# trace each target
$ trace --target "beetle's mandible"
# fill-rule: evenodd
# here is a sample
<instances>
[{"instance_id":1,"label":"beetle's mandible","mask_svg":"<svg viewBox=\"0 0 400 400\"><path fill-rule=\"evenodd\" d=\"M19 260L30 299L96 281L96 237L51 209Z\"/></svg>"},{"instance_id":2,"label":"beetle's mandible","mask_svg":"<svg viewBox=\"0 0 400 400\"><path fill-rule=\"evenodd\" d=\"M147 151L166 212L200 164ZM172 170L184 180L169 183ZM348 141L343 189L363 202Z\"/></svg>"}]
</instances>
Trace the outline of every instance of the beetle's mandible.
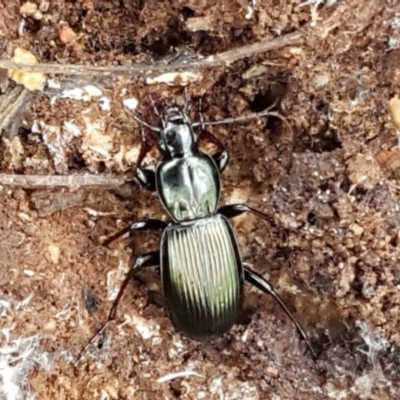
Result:
<instances>
[{"instance_id":1,"label":"beetle's mandible","mask_svg":"<svg viewBox=\"0 0 400 400\"><path fill-rule=\"evenodd\" d=\"M105 323L90 340L79 354L78 361L83 352L116 316L117 306L133 273L141 268L155 266L160 267L162 285L167 311L175 327L191 339L204 340L226 333L237 321L242 302L244 280L248 281L262 291L273 296L293 322L316 360L317 356L303 329L269 282L243 264L234 232L228 219L246 212L250 212L265 220L269 220L267 215L245 204L228 205L218 208L220 193L220 174L227 165L228 154L218 139L202 128L198 135L193 127L233 121L231 119L212 123L192 123L185 110L174 107L161 114L156 111L160 121L159 127L154 127L135 117L142 124L158 133L158 144L162 157L155 170L142 167L144 158L151 148L143 138L136 168L136 175L141 185L152 191L156 191L164 208L170 216L168 222L152 219L148 219L136 222L105 240L101 245L106 245L128 233L139 230L162 230L159 250L136 257L122 284ZM219 146L219 151L212 155L199 151L198 141L201 136Z\"/></svg>"}]
</instances>

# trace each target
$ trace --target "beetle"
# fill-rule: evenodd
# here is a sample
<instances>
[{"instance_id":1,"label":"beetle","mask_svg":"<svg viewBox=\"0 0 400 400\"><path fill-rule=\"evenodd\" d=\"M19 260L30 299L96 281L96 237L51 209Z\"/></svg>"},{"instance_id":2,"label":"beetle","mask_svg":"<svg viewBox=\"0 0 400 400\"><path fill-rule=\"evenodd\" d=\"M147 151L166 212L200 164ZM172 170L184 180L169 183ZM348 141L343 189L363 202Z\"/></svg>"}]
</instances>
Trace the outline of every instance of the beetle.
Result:
<instances>
[{"instance_id":1,"label":"beetle","mask_svg":"<svg viewBox=\"0 0 400 400\"><path fill-rule=\"evenodd\" d=\"M155 109L161 124L155 127L134 116L140 124L158 133L157 143L162 157L154 170L142 166L145 157L151 148L144 138L142 126L142 142L136 167L136 176L141 185L157 194L169 218L167 222L155 219L147 219L135 222L105 240L102 245L106 246L115 240L131 232L141 230L162 230L159 250L137 256L121 285L106 321L80 352L78 361L82 353L116 316L117 306L134 272L147 267L159 267L167 312L174 326L189 338L200 341L208 340L225 333L236 323L243 299L243 282L247 281L265 293L272 295L292 321L307 345L314 359L316 354L304 330L273 287L264 277L248 268L242 261L237 241L229 219L248 211L269 222L269 216L245 204L235 204L218 207L221 189L220 175L228 163L228 153L216 137L204 129L205 124L230 123L232 119L207 123L192 123L185 109L173 107L160 113ZM205 138L218 146L218 151L211 155L200 150L198 144L200 138ZM200 125L203 129L197 134L193 128Z\"/></svg>"}]
</instances>

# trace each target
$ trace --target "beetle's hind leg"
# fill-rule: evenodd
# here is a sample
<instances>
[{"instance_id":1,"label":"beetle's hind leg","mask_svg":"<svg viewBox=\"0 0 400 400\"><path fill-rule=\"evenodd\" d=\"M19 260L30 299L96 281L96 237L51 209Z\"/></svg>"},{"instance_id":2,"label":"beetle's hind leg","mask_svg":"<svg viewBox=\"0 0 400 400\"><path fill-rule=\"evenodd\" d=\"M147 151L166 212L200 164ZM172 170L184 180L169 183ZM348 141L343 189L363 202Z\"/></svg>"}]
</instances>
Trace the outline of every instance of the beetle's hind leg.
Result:
<instances>
[{"instance_id":1,"label":"beetle's hind leg","mask_svg":"<svg viewBox=\"0 0 400 400\"><path fill-rule=\"evenodd\" d=\"M108 317L106 321L96 332L90 339L86 345L82 349L79 353L76 360L74 365L76 366L83 354L87 349L93 342L96 337L102 334L111 321L115 320L118 305L129 282L132 277L134 272L142 268L147 267L156 267L160 265L160 254L157 250L157 252L152 252L141 255L136 258L132 266L126 275L121 285L118 293L114 301L109 313Z\"/></svg>"},{"instance_id":2,"label":"beetle's hind leg","mask_svg":"<svg viewBox=\"0 0 400 400\"><path fill-rule=\"evenodd\" d=\"M292 321L296 327L302 337L306 343L314 359L317 360L317 355L308 338L304 330L291 312L275 290L274 288L267 280L257 273L244 266L244 276L247 281L256 287L264 293L272 295L280 305L285 312Z\"/></svg>"},{"instance_id":3,"label":"beetle's hind leg","mask_svg":"<svg viewBox=\"0 0 400 400\"><path fill-rule=\"evenodd\" d=\"M117 308L120 300L129 282L135 271L136 271L144 267L158 267L160 264L160 254L157 250L157 252L152 252L141 255L136 258L129 272L127 273L125 278L120 287L119 291L110 311L107 321L104 326L111 321L115 319ZM104 330L103 326L101 329Z\"/></svg>"}]
</instances>

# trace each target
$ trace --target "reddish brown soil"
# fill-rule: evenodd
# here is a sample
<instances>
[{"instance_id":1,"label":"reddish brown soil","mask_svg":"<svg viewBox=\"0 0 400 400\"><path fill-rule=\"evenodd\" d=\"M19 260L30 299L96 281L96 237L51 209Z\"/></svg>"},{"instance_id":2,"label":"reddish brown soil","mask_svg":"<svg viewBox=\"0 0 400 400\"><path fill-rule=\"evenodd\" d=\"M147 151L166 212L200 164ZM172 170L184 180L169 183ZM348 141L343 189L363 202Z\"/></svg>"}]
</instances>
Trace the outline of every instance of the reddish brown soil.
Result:
<instances>
[{"instance_id":1,"label":"reddish brown soil","mask_svg":"<svg viewBox=\"0 0 400 400\"><path fill-rule=\"evenodd\" d=\"M56 399L394 399L400 397L400 270L399 263L400 213L400 149L388 101L400 93L400 4L398 0L299 1L248 0L192 1L121 0L35 1L41 15L22 17L18 2L0 0L0 60L9 60L17 46L31 51L41 63L101 65L110 67L110 75L45 75L62 86L29 93L18 103L20 88L0 73L1 173L28 175L114 174L129 181L116 191L98 187L73 191L57 188L36 189L3 185L0 194L0 277L2 350L12 346L18 338L36 337L34 350L25 360L17 359L9 367L26 363L17 383L23 390L18 397L6 397L6 388L0 398L25 399L32 392L39 400ZM273 283L322 355L315 364L291 322L271 298L246 285L246 302L242 321L221 339L208 343L195 343L174 330L162 307L161 289L156 271L145 271L129 286L119 308L117 322L110 325L96 346L90 347L76 368L72 365L77 353L106 318L111 301L132 255L157 248L157 235L141 233L82 258L81 252L132 221L148 216L166 218L156 196L145 192L132 178L140 141L140 129L122 100L135 97L139 102L138 111L147 122L156 124L149 95L159 107L190 98L194 119L200 98L205 120L215 120L260 111L277 101L276 111L286 118L293 132L276 116L212 128L212 132L223 142L232 158L223 176L223 204L241 201L275 216L278 231L250 215L233 221L244 259ZM296 43L225 64L195 70L198 78L185 88L178 80L174 85L150 84L145 76L112 73L113 66L128 66L140 62L155 66L210 55L293 33L303 36ZM81 88L89 84L99 88L111 105L104 111L98 96L88 96L88 101L59 97L66 89ZM191 370L202 376L186 376L157 383L166 374ZM254 2L254 13L245 17Z\"/></svg>"}]
</instances>

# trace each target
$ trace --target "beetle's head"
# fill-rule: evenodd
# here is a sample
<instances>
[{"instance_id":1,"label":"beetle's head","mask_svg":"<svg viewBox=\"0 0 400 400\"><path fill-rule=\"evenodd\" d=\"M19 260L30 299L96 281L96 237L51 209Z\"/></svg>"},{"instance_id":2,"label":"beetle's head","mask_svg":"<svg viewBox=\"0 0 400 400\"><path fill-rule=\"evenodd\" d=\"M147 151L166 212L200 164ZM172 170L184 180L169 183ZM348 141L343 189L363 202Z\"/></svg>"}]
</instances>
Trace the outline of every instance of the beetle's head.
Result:
<instances>
[{"instance_id":1,"label":"beetle's head","mask_svg":"<svg viewBox=\"0 0 400 400\"><path fill-rule=\"evenodd\" d=\"M185 112L175 107L167 110L165 114L162 118L162 127L160 131L159 145L161 149L172 157L178 157L193 153L196 150L197 136L193 130L191 120Z\"/></svg>"}]
</instances>

